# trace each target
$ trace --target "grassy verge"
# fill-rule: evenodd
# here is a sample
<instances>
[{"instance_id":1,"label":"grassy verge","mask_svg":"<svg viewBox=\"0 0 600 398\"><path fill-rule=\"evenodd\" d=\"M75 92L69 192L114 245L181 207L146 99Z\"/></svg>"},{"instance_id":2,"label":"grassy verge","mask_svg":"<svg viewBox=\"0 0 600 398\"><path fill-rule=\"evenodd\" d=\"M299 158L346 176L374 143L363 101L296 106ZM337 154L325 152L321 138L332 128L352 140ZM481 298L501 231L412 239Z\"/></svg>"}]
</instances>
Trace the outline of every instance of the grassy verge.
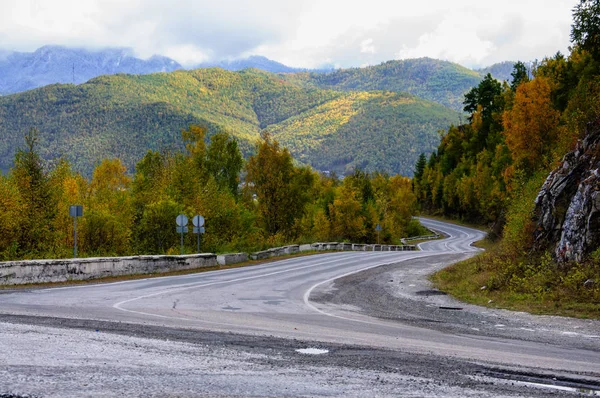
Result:
<instances>
[{"instance_id":1,"label":"grassy verge","mask_svg":"<svg viewBox=\"0 0 600 398\"><path fill-rule=\"evenodd\" d=\"M331 252L331 251L311 251L300 253L287 255L260 260L249 260L245 262L229 265L217 265L217 266L167 272L142 274L134 274L115 276L84 280L70 280L62 282L53 282L29 284L9 285L0 285L0 290L28 289L37 288L46 288L67 286L96 284L153 278L201 273L212 271L245 267L263 264L290 258L302 257Z\"/></svg>"},{"instance_id":2,"label":"grassy verge","mask_svg":"<svg viewBox=\"0 0 600 398\"><path fill-rule=\"evenodd\" d=\"M572 264L561 269L546 255L539 258L532 258L528 256L516 256L512 253L506 253L501 244L488 245L488 251L474 258L453 265L432 275L430 279L437 288L465 302L489 307L515 310L538 314L558 315L571 317L600 319L600 263ZM584 284L589 280L595 281L592 283Z\"/></svg>"}]
</instances>

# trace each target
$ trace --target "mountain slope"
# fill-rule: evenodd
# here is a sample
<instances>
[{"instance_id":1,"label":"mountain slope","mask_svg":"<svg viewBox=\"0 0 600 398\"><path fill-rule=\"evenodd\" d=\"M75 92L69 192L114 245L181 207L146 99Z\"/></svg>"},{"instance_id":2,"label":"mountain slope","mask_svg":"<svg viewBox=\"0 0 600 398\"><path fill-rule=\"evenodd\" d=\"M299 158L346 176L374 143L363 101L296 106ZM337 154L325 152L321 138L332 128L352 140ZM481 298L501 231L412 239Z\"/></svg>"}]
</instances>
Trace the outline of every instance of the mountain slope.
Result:
<instances>
[{"instance_id":1,"label":"mountain slope","mask_svg":"<svg viewBox=\"0 0 600 398\"><path fill-rule=\"evenodd\" d=\"M438 131L458 121L458 114L441 105L406 94L386 92L352 92L328 102L300 115L268 128L269 132L284 145L292 149L298 160L313 165L316 169L333 171L341 175L351 172L356 168L368 170L399 171L406 175L412 175L413 166L420 153L429 151L439 143Z\"/></svg>"},{"instance_id":2,"label":"mountain slope","mask_svg":"<svg viewBox=\"0 0 600 398\"><path fill-rule=\"evenodd\" d=\"M82 83L90 79L101 75L118 73L145 74L159 72L166 72L181 69L181 65L169 58L155 55L146 61L133 56L132 51L127 49L113 48L97 51L92 51L55 46L44 46L32 53L26 53L16 52L0 54L0 95L20 92L56 83Z\"/></svg>"},{"instance_id":3,"label":"mountain slope","mask_svg":"<svg viewBox=\"0 0 600 398\"><path fill-rule=\"evenodd\" d=\"M363 166L369 170L380 169L394 173L411 174L414 162L420 152L430 152L438 143L437 131L458 119L457 113L433 103L400 94L379 92L373 93L345 93L297 85L284 80L282 76L256 70L230 72L217 68L146 75L122 75L102 76L80 85L53 85L30 91L0 98L0 168L7 170L11 166L16 148L23 145L23 136L29 128L36 127L40 132L41 151L44 158L50 159L63 155L73 163L76 169L89 175L95 164L104 158L116 156L121 158L130 170L148 149L183 148L179 133L191 123L206 124L210 133L225 128L237 137L243 150L248 154L263 128L269 130L288 147L294 155L320 169L347 170L355 166ZM345 112L341 121L336 115Z\"/></svg>"},{"instance_id":4,"label":"mountain slope","mask_svg":"<svg viewBox=\"0 0 600 398\"><path fill-rule=\"evenodd\" d=\"M333 72L321 74L317 73L303 73L287 76L289 80L308 86L343 91L365 91L380 90L409 93L431 101L435 101L452 109L461 110L464 93L479 83L482 77L479 73L456 64L429 58L421 58L397 61L389 61L379 65L360 68L341 69Z\"/></svg>"}]
</instances>

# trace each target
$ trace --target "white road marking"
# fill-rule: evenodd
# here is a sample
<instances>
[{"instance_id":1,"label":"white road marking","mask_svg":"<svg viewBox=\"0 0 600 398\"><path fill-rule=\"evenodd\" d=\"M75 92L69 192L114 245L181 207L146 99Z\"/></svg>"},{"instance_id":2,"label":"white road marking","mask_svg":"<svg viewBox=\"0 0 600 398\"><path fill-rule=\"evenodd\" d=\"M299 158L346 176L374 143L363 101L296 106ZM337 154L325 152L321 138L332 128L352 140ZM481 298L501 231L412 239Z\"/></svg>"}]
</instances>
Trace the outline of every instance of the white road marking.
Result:
<instances>
[{"instance_id":1,"label":"white road marking","mask_svg":"<svg viewBox=\"0 0 600 398\"><path fill-rule=\"evenodd\" d=\"M333 259L335 260L321 262L314 264L283 270L263 274L244 277L224 280L211 282L196 282L184 285L180 285L174 288L168 289L153 293L144 295L121 301L113 305L113 308L127 312L148 315L156 315L151 313L146 313L122 308L122 305L135 301L151 297L155 297L164 294L188 290L192 288L198 288L222 284L231 283L255 279L295 271L320 266L334 262L338 262L340 258Z\"/></svg>"},{"instance_id":2,"label":"white road marking","mask_svg":"<svg viewBox=\"0 0 600 398\"><path fill-rule=\"evenodd\" d=\"M312 286L305 292L303 297L305 305L312 310L326 316L349 321L372 325L382 326L396 328L403 328L404 325L401 326L388 323L378 322L367 320L352 318L347 317L330 313L320 309L311 303L310 302L309 297L312 291L319 286L347 276L381 266L394 264L411 260L418 258L436 256L442 254L448 254L450 253L438 252L434 253L421 255L422 256L417 255L404 259L390 263L385 263L373 265L357 270L333 277L315 284ZM419 252L423 254L428 252Z\"/></svg>"}]
</instances>

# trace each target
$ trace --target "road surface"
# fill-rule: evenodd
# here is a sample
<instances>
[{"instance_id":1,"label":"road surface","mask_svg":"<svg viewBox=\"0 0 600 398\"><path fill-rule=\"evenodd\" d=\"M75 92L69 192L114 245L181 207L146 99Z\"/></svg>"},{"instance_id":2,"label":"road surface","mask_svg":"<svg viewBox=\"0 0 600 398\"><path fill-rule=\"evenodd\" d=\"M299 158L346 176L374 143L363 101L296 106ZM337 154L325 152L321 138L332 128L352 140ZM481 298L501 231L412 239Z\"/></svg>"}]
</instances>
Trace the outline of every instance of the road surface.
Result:
<instances>
[{"instance_id":1,"label":"road surface","mask_svg":"<svg viewBox=\"0 0 600 398\"><path fill-rule=\"evenodd\" d=\"M600 384L600 323L552 317L534 317L524 314L493 312L472 306L464 306L431 290L425 275L450 263L478 253L471 243L482 238L481 231L425 219L422 223L444 234L447 238L420 244L418 252L343 252L293 258L255 266L179 276L57 288L6 291L0 294L0 352L7 353L0 360L0 394L54 396L113 394L127 390L127 395L244 396L352 395L352 391L374 396L407 395L477 396L483 393L501 396L526 396L552 394L559 388L562 393L575 393L570 387L583 388L591 395ZM323 355L301 355L299 348L320 348ZM75 372L76 377L57 376L61 372ZM211 361L192 366L199 357ZM374 377L390 382L371 383ZM559 387L548 388L555 378ZM174 370L188 371L187 377ZM142 364L152 363L152 370Z\"/></svg>"}]
</instances>

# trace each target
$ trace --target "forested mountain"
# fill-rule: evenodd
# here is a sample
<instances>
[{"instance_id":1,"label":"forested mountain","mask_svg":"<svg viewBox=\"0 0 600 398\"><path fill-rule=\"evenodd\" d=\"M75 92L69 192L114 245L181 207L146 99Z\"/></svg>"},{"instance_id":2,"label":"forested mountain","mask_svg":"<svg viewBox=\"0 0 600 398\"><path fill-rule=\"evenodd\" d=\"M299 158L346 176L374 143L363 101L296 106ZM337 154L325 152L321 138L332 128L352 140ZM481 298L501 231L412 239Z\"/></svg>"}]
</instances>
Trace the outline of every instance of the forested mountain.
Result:
<instances>
[{"instance_id":1,"label":"forested mountain","mask_svg":"<svg viewBox=\"0 0 600 398\"><path fill-rule=\"evenodd\" d=\"M26 92L0 98L0 166L4 171L11 167L16 148L23 146L24 134L34 126L40 131L40 153L46 160L63 156L73 163L75 169L89 175L95 164L106 158L119 157L130 171L148 149L159 150L181 148L180 131L193 123L208 126L209 135L224 128L238 139L242 150L248 155L263 129L267 129L303 161L310 162L320 169L347 171L358 165L368 170L380 169L393 173L410 174L418 153L431 151L439 142L437 131L458 120L458 114L439 105L402 94L378 92L370 93L338 92L300 85L284 80L278 75L251 69L238 72L231 72L217 68L144 75L113 75L102 76L80 85L52 85Z\"/></svg>"},{"instance_id":2,"label":"forested mountain","mask_svg":"<svg viewBox=\"0 0 600 398\"><path fill-rule=\"evenodd\" d=\"M351 92L316 107L307 112L267 128L284 146L291 148L296 158L311 165L320 170L330 170L342 175L348 173L357 168L368 170L383 170L412 176L412 162L423 148L434 147L439 141L440 126L448 126L459 121L458 114L441 105L406 94L386 92Z\"/></svg>"},{"instance_id":3,"label":"forested mountain","mask_svg":"<svg viewBox=\"0 0 600 398\"><path fill-rule=\"evenodd\" d=\"M157 72L166 72L181 69L181 65L169 58L161 56L154 56L147 60L136 58L130 49L113 48L97 51L92 51L56 46L44 46L32 53L16 52L10 52L0 53L0 95L20 92L55 83L73 83L78 84L100 75L121 73L140 74L145 74Z\"/></svg>"},{"instance_id":4,"label":"forested mountain","mask_svg":"<svg viewBox=\"0 0 600 398\"><path fill-rule=\"evenodd\" d=\"M480 73L450 62L437 60L429 58L421 58L396 61L389 61L379 65L360 68L341 69L328 73L301 73L285 77L288 79L308 86L343 91L363 91L382 90L409 93L431 101L437 102L457 111L462 109L462 101L464 93L479 82L482 77Z\"/></svg>"}]
</instances>

